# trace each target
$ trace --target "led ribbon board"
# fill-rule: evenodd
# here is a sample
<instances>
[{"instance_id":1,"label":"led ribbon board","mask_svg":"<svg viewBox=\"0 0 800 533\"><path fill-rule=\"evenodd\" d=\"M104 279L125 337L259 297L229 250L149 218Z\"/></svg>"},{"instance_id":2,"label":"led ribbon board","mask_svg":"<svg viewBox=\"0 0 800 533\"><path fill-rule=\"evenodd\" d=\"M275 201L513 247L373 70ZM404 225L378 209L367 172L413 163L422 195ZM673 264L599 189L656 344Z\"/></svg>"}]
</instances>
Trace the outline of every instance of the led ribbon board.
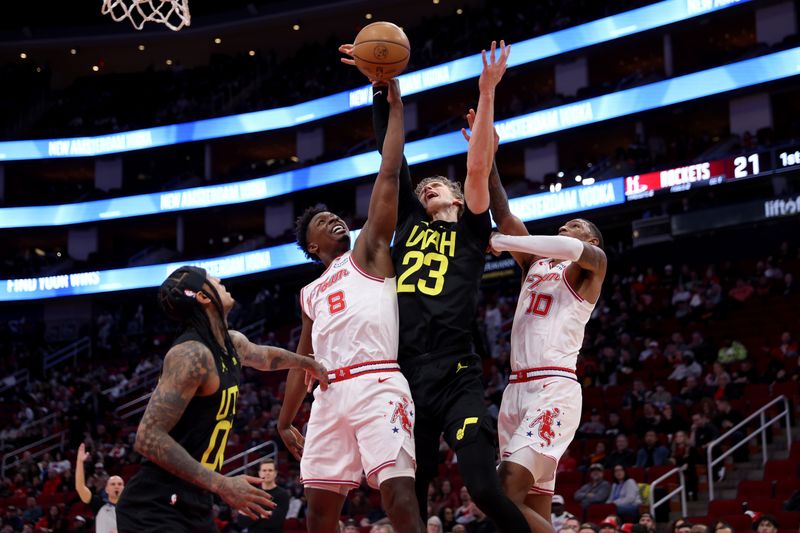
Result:
<instances>
[{"instance_id":1,"label":"led ribbon board","mask_svg":"<svg viewBox=\"0 0 800 533\"><path fill-rule=\"evenodd\" d=\"M381 158L376 151L273 175L241 182L88 202L50 206L0 208L0 228L64 225L256 201L377 173ZM529 139L582 126L777 80L800 74L800 47L594 98L539 111L495 123L502 143ZM465 153L468 145L457 131L405 144L405 154L411 165ZM787 161L795 157L793 153L786 155Z\"/></svg>"},{"instance_id":2,"label":"led ribbon board","mask_svg":"<svg viewBox=\"0 0 800 533\"><path fill-rule=\"evenodd\" d=\"M201 260L99 271L77 273L35 278L0 280L0 301L29 300L156 287L175 269L185 264L204 267L210 274L225 279L299 265L309 262L294 242L245 253ZM556 193L543 193L512 199L509 204L513 212L525 221L540 219L620 204L625 201L623 178L616 178L588 186L580 186L564 189ZM355 242L360 230L353 230L351 234L351 242Z\"/></svg>"},{"instance_id":3,"label":"led ribbon board","mask_svg":"<svg viewBox=\"0 0 800 533\"><path fill-rule=\"evenodd\" d=\"M91 137L12 141L0 142L0 161L96 156L259 132L291 127L343 113L370 103L371 97L370 87L363 87L290 106L211 119ZM744 3L750 0L666 0L661 2L513 44L514 51L509 62L510 68L663 26ZM479 76L482 66L480 54L471 56L400 76L399 80L403 95L414 94Z\"/></svg>"}]
</instances>

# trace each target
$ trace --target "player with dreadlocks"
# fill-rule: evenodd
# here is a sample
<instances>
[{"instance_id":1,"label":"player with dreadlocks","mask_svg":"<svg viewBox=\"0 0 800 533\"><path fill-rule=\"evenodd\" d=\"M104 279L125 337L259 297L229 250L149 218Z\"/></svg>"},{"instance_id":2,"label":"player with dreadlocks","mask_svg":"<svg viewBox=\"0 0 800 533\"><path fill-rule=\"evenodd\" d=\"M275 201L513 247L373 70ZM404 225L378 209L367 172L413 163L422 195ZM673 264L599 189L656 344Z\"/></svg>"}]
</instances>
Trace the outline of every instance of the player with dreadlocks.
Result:
<instances>
[{"instance_id":1,"label":"player with dreadlocks","mask_svg":"<svg viewBox=\"0 0 800 533\"><path fill-rule=\"evenodd\" d=\"M150 398L136 435L135 450L146 458L141 470L132 478L117 505L117 525L120 533L175 532L217 532L212 515L213 493L235 509L252 518L265 517L274 505L266 493L253 486L262 483L259 478L248 476L225 477L219 473L223 464L226 445L236 410L241 365L263 370L299 368L319 379L323 388L327 388L327 370L312 359L278 348L253 344L241 333L227 329L227 316L235 302L219 280L198 267L184 266L174 271L159 288L160 306L168 317L181 323L181 333L165 356L160 380Z\"/></svg>"}]
</instances>

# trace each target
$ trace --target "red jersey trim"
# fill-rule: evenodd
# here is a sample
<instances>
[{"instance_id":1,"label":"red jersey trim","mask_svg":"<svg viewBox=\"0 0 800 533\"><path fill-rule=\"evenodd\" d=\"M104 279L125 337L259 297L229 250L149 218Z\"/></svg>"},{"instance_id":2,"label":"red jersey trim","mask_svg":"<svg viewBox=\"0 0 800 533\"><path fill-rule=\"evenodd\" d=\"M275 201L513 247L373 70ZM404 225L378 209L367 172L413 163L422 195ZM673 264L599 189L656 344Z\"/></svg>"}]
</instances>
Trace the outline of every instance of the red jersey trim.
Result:
<instances>
[{"instance_id":1,"label":"red jersey trim","mask_svg":"<svg viewBox=\"0 0 800 533\"><path fill-rule=\"evenodd\" d=\"M350 257L350 261L353 266L358 273L367 278L371 280L383 283L385 279L384 277L380 277L372 275L366 272L360 267L351 253Z\"/></svg>"},{"instance_id":2,"label":"red jersey trim","mask_svg":"<svg viewBox=\"0 0 800 533\"><path fill-rule=\"evenodd\" d=\"M565 268L565 272L562 275L562 279L563 279L566 286L570 292L579 302L583 302L584 298L579 295L571 285L568 280L568 277Z\"/></svg>"}]
</instances>

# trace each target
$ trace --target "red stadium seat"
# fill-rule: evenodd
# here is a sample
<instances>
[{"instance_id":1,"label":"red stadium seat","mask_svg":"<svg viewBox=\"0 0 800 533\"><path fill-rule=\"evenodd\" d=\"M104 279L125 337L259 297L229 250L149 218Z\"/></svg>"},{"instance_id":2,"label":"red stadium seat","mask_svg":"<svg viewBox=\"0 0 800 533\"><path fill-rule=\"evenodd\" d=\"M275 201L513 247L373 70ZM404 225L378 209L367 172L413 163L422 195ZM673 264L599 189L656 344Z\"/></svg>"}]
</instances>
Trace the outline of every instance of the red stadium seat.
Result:
<instances>
[{"instance_id":1,"label":"red stadium seat","mask_svg":"<svg viewBox=\"0 0 800 533\"><path fill-rule=\"evenodd\" d=\"M705 516L700 516L688 517L688 521L693 524L703 524L712 528L713 524L713 518L707 515Z\"/></svg>"},{"instance_id":2,"label":"red stadium seat","mask_svg":"<svg viewBox=\"0 0 800 533\"><path fill-rule=\"evenodd\" d=\"M781 501L785 501L787 499L799 488L797 479L778 479L775 488L775 498Z\"/></svg>"},{"instance_id":3,"label":"red stadium seat","mask_svg":"<svg viewBox=\"0 0 800 533\"><path fill-rule=\"evenodd\" d=\"M644 468L633 466L635 467L630 467L626 469L626 473L630 478L634 479L637 483L641 483L645 482L646 477Z\"/></svg>"},{"instance_id":4,"label":"red stadium seat","mask_svg":"<svg viewBox=\"0 0 800 533\"><path fill-rule=\"evenodd\" d=\"M797 460L789 459L785 460L771 460L767 462L765 466L764 477L765 480L771 480L786 479L787 476L794 479L798 479L798 467L800 464Z\"/></svg>"},{"instance_id":5,"label":"red stadium seat","mask_svg":"<svg viewBox=\"0 0 800 533\"><path fill-rule=\"evenodd\" d=\"M774 515L783 511L783 503L779 500L768 497L763 497L748 498L748 509L757 512L772 514Z\"/></svg>"},{"instance_id":6,"label":"red stadium seat","mask_svg":"<svg viewBox=\"0 0 800 533\"><path fill-rule=\"evenodd\" d=\"M788 381L790 382L775 383L772 388L772 396L777 397L784 394L789 400L795 400L800 397L800 383L793 381Z\"/></svg>"},{"instance_id":7,"label":"red stadium seat","mask_svg":"<svg viewBox=\"0 0 800 533\"><path fill-rule=\"evenodd\" d=\"M583 472L577 471L570 472L562 472L557 474L556 479L556 485L567 484L578 484L582 483L583 479Z\"/></svg>"},{"instance_id":8,"label":"red stadium seat","mask_svg":"<svg viewBox=\"0 0 800 533\"><path fill-rule=\"evenodd\" d=\"M731 515L743 512L741 504L738 500L715 500L710 502L709 501L708 515L715 517L726 515Z\"/></svg>"},{"instance_id":9,"label":"red stadium seat","mask_svg":"<svg viewBox=\"0 0 800 533\"><path fill-rule=\"evenodd\" d=\"M646 480L651 483L655 480L667 473L675 468L675 466L669 465L664 465L662 466L655 466L647 468L647 476ZM677 475L674 477L676 482L680 479ZM671 478L667 480L667 481L671 481Z\"/></svg>"},{"instance_id":10,"label":"red stadium seat","mask_svg":"<svg viewBox=\"0 0 800 533\"><path fill-rule=\"evenodd\" d=\"M775 515L781 528L785 528L797 531L800 526L800 512L795 512L781 511Z\"/></svg>"},{"instance_id":11,"label":"red stadium seat","mask_svg":"<svg viewBox=\"0 0 800 533\"><path fill-rule=\"evenodd\" d=\"M741 500L770 496L773 494L773 482L770 480L742 480L739 484L737 494L737 498Z\"/></svg>"}]
</instances>

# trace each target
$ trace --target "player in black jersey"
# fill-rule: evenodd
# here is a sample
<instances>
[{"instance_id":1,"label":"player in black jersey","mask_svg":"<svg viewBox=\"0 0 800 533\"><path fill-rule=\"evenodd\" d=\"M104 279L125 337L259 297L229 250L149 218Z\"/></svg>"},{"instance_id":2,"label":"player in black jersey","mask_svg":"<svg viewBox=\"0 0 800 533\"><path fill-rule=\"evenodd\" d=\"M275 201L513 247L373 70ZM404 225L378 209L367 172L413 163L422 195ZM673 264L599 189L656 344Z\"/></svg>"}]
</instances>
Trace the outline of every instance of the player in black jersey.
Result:
<instances>
[{"instance_id":1,"label":"player in black jersey","mask_svg":"<svg viewBox=\"0 0 800 533\"><path fill-rule=\"evenodd\" d=\"M235 413L242 365L264 370L303 368L322 381L322 388L327 387L327 370L314 360L278 348L255 345L239 332L227 330L226 318L235 301L218 279L208 276L202 268L184 266L172 273L159 288L160 306L169 317L182 323L183 331L165 357L159 381L149 401L136 435L135 450L146 458L141 470L131 479L117 505L117 525L120 533L177 532L218 532L212 518L213 493L217 495L233 508L252 518L269 516L267 509L274 506L267 494L255 487L262 480L251 476L226 477L220 474L227 440Z\"/></svg>"},{"instance_id":2,"label":"player in black jersey","mask_svg":"<svg viewBox=\"0 0 800 533\"><path fill-rule=\"evenodd\" d=\"M405 160L401 169L399 209L393 252L397 280L400 317L399 364L409 383L417 409L415 431L417 458L416 490L421 512L425 513L429 482L437 475L439 441L441 434L457 454L459 468L472 499L505 533L529 532L533 524L535 531L551 531L549 524L538 516L527 517L503 493L495 468L494 430L484 402L481 360L476 353L471 332L477 309L478 293L491 231L488 179L494 156L493 125L494 89L504 74L510 49L501 42L498 58L494 41L488 59L484 50L484 68L479 81L480 96L467 157L467 173L462 194L460 185L440 176L424 178L413 191L409 170ZM382 145L389 111L373 104L375 129L378 134L378 146Z\"/></svg>"}]
</instances>

